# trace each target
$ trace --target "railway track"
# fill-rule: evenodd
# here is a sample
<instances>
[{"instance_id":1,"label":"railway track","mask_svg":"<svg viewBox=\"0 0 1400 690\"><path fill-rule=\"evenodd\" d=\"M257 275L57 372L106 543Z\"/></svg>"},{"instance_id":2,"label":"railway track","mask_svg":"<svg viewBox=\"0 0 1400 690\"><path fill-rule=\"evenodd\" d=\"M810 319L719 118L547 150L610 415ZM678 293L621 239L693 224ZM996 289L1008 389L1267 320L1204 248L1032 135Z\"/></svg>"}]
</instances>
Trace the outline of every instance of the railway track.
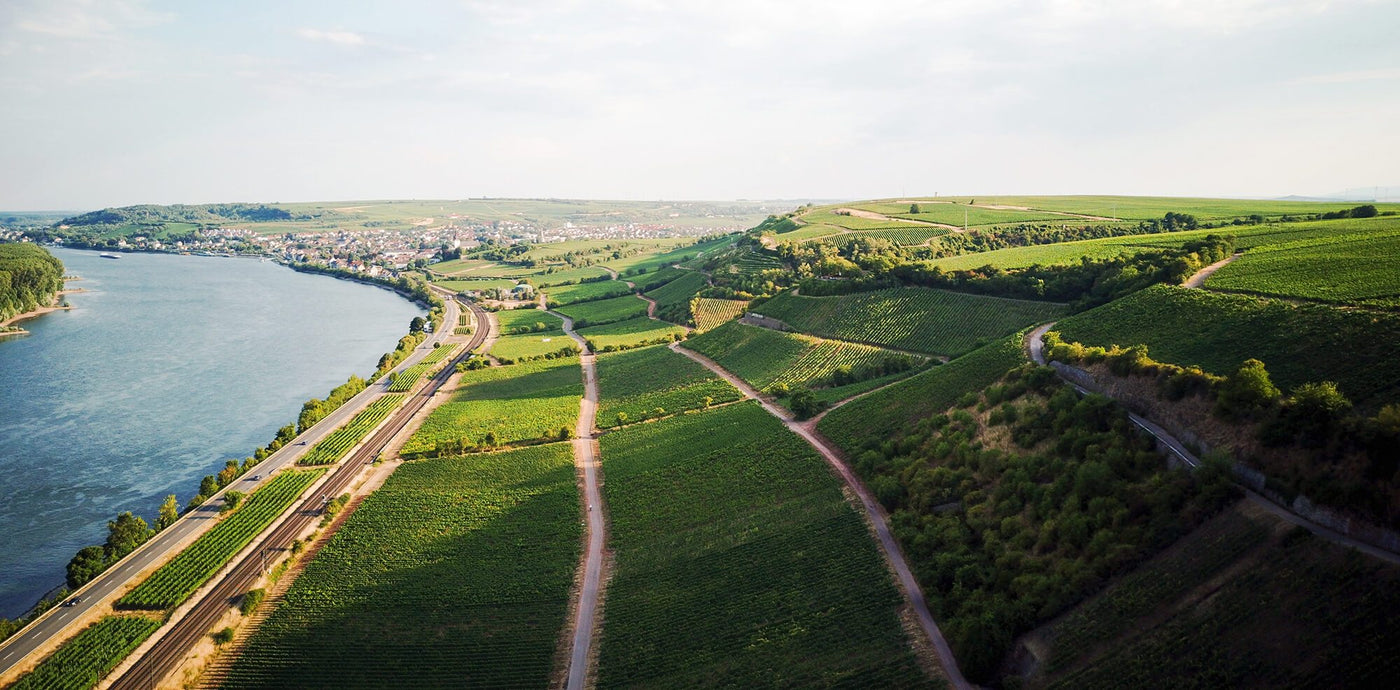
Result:
<instances>
[{"instance_id":1,"label":"railway track","mask_svg":"<svg viewBox=\"0 0 1400 690\"><path fill-rule=\"evenodd\" d=\"M395 436L402 431L453 373L456 365L482 344L489 330L478 327L463 352L457 356L408 401L366 442L339 464L322 487L301 501L290 518L285 520L266 537L257 551L248 554L150 649L110 686L114 690L146 690L153 687L178 667L188 653L226 612L236 597L248 591L262 574L263 553L269 551L283 552L313 522L321 518L322 496L333 497L342 494L366 466L371 463ZM478 323L484 323L487 318L483 309L473 303L463 302L464 306L472 311ZM453 328L452 324L444 323L444 328Z\"/></svg>"}]
</instances>

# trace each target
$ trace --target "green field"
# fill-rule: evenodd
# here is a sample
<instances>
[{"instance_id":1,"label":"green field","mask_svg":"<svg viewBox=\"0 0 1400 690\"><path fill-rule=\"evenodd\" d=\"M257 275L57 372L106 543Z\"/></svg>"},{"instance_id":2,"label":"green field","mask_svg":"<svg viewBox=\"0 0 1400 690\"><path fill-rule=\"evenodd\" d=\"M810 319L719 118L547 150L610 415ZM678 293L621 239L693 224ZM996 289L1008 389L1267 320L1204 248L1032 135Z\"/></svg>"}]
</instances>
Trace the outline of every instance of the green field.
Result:
<instances>
[{"instance_id":1,"label":"green field","mask_svg":"<svg viewBox=\"0 0 1400 690\"><path fill-rule=\"evenodd\" d=\"M940 228L921 226L912 226L908 228L898 228L857 232L851 233L850 237L861 238L875 238L888 240L898 245L909 246L926 244L932 238L947 234L949 230Z\"/></svg>"},{"instance_id":2,"label":"green field","mask_svg":"<svg viewBox=\"0 0 1400 690\"><path fill-rule=\"evenodd\" d=\"M1359 304L1392 308L1400 307L1400 223L1392 223L1383 228L1265 246L1251 250L1210 277L1206 286L1213 289L1349 304Z\"/></svg>"},{"instance_id":3,"label":"green field","mask_svg":"<svg viewBox=\"0 0 1400 690\"><path fill-rule=\"evenodd\" d=\"M822 336L918 352L956 356L1026 326L1052 319L1064 312L1064 306L1052 303L1005 299L922 288L895 288L878 291L831 297L809 297L784 293L754 308L755 312L780 320L798 330Z\"/></svg>"},{"instance_id":4,"label":"green field","mask_svg":"<svg viewBox=\"0 0 1400 690\"><path fill-rule=\"evenodd\" d=\"M574 428L583 391L582 376L577 358L537 360L505 367L491 367L463 373L458 389L449 400L435 409L405 444L402 452L409 456L445 448L457 442L467 449L521 443L535 443L548 438L557 438L561 429L571 432Z\"/></svg>"},{"instance_id":5,"label":"green field","mask_svg":"<svg viewBox=\"0 0 1400 690\"><path fill-rule=\"evenodd\" d=\"M601 437L605 497L612 520L610 545L617 557L607 596L599 662L599 686L685 687L915 687L931 685L915 661L897 617L901 599L861 517L844 500L838 482L813 450L753 402L631 427Z\"/></svg>"},{"instance_id":6,"label":"green field","mask_svg":"<svg viewBox=\"0 0 1400 690\"><path fill-rule=\"evenodd\" d=\"M879 348L835 340L825 340L804 335L751 326L735 322L687 339L683 346L708 357L761 391L770 392L777 388L818 387L830 385L830 379L839 367L859 368L872 365L894 353Z\"/></svg>"},{"instance_id":7,"label":"green field","mask_svg":"<svg viewBox=\"0 0 1400 690\"><path fill-rule=\"evenodd\" d=\"M822 207L802 213L797 218L810 225L817 225L834 226L851 230L868 230L892 228L915 227L917 223L905 222L898 220L891 220L871 219L855 216L840 214L834 212L835 207ZM783 234L782 238L791 238L801 230Z\"/></svg>"},{"instance_id":8,"label":"green field","mask_svg":"<svg viewBox=\"0 0 1400 690\"><path fill-rule=\"evenodd\" d=\"M390 394L379 397L358 413L347 423L325 437L297 461L301 465L324 465L336 463L371 431L392 413L405 398L401 394Z\"/></svg>"},{"instance_id":9,"label":"green field","mask_svg":"<svg viewBox=\"0 0 1400 690\"><path fill-rule=\"evenodd\" d=\"M434 281L435 285L458 292L464 292L502 288L508 289L514 287L518 281L512 279L497 278L493 279L471 280L440 280Z\"/></svg>"},{"instance_id":10,"label":"green field","mask_svg":"<svg viewBox=\"0 0 1400 690\"><path fill-rule=\"evenodd\" d=\"M641 254L605 261L605 265L624 273L630 270L643 269L650 271L680 263L684 263L703 254L707 255L734 242L736 237L730 235L694 244L683 246L661 253ZM758 223L759 219L753 222L749 227Z\"/></svg>"},{"instance_id":11,"label":"green field","mask_svg":"<svg viewBox=\"0 0 1400 690\"><path fill-rule=\"evenodd\" d=\"M406 368L393 374L387 391L392 393L407 392L431 369L433 365L421 363Z\"/></svg>"},{"instance_id":12,"label":"green field","mask_svg":"<svg viewBox=\"0 0 1400 690\"><path fill-rule=\"evenodd\" d=\"M866 396L834 410L818 423L818 430L851 455L890 439L913 422L945 410L967 392L980 390L996 381L1007 371L1024 361L1020 334L1013 334L940 366L919 373L889 387Z\"/></svg>"},{"instance_id":13,"label":"green field","mask_svg":"<svg viewBox=\"0 0 1400 690\"><path fill-rule=\"evenodd\" d=\"M963 204L928 202L921 202L919 214L909 214L909 204L889 214L895 217L956 226L972 226L1050 221L1075 222L1083 223L1083 219L1042 211L1025 211L1006 209L993 209ZM857 208L867 208L863 204Z\"/></svg>"},{"instance_id":14,"label":"green field","mask_svg":"<svg viewBox=\"0 0 1400 690\"><path fill-rule=\"evenodd\" d=\"M224 682L227 688L548 687L557 639L564 624L581 542L580 509L569 443L559 443L510 451L406 462L359 507L297 579L280 605L253 635Z\"/></svg>"},{"instance_id":15,"label":"green field","mask_svg":"<svg viewBox=\"0 0 1400 690\"><path fill-rule=\"evenodd\" d=\"M830 237L844 233L844 229L839 226L824 224L810 224L803 226L796 230L775 236L778 242L786 242L790 241L799 242Z\"/></svg>"},{"instance_id":16,"label":"green field","mask_svg":"<svg viewBox=\"0 0 1400 690\"><path fill-rule=\"evenodd\" d=\"M161 621L143 617L125 616L108 616L84 629L14 684L9 686L10 690L86 690L95 686L113 669L162 625Z\"/></svg>"},{"instance_id":17,"label":"green field","mask_svg":"<svg viewBox=\"0 0 1400 690\"><path fill-rule=\"evenodd\" d=\"M657 316L678 323L687 323L691 320L690 303L697 293L706 286L707 282L705 275L698 272L687 272L686 274L668 282L662 286L645 293L657 302Z\"/></svg>"},{"instance_id":18,"label":"green field","mask_svg":"<svg viewBox=\"0 0 1400 690\"><path fill-rule=\"evenodd\" d=\"M576 332L590 344L590 350L597 352L606 352L619 349L625 349L664 341L668 342L685 335L685 329L667 322L651 319L645 316L639 316L633 318L608 324L580 329Z\"/></svg>"},{"instance_id":19,"label":"green field","mask_svg":"<svg viewBox=\"0 0 1400 690\"><path fill-rule=\"evenodd\" d=\"M1352 401L1370 410L1400 400L1400 358L1395 357L1395 343L1400 341L1400 314L1365 312L1312 304L1296 305L1279 301L1158 285L1059 322L1055 327L1066 341L1102 346L1147 344L1151 358L1184 366L1195 365L1221 376L1232 372L1247 358L1263 360L1275 384L1286 391L1300 384L1325 380L1335 382Z\"/></svg>"},{"instance_id":20,"label":"green field","mask_svg":"<svg viewBox=\"0 0 1400 690\"><path fill-rule=\"evenodd\" d=\"M118 601L117 608L156 610L169 609L183 602L287 509L324 472L320 470L282 471L246 498L242 506L206 532Z\"/></svg>"},{"instance_id":21,"label":"green field","mask_svg":"<svg viewBox=\"0 0 1400 690\"><path fill-rule=\"evenodd\" d=\"M586 280L595 279L602 276L609 275L607 271L597 266L589 266L574 268L559 266L532 271L529 276L530 282L540 288L544 288L579 283Z\"/></svg>"},{"instance_id":22,"label":"green field","mask_svg":"<svg viewBox=\"0 0 1400 690\"><path fill-rule=\"evenodd\" d=\"M744 313L748 304L748 300L734 300L707 298L696 298L693 304L693 317L696 329L700 331L712 330L722 324L735 319Z\"/></svg>"},{"instance_id":23,"label":"green field","mask_svg":"<svg viewBox=\"0 0 1400 690\"><path fill-rule=\"evenodd\" d=\"M575 328L611 323L645 315L647 311L647 302L630 295L560 307L556 311L573 319Z\"/></svg>"},{"instance_id":24,"label":"green field","mask_svg":"<svg viewBox=\"0 0 1400 690\"><path fill-rule=\"evenodd\" d=\"M631 290L624 282L616 280L610 280L552 287L545 289L547 300L550 304L565 305L598 300L630 294Z\"/></svg>"},{"instance_id":25,"label":"green field","mask_svg":"<svg viewBox=\"0 0 1400 690\"><path fill-rule=\"evenodd\" d=\"M513 361L538 358L555 353L566 347L576 346L575 342L564 333L561 319L543 310L535 309L516 309L496 312L495 316L502 336L491 346L490 355Z\"/></svg>"},{"instance_id":26,"label":"green field","mask_svg":"<svg viewBox=\"0 0 1400 690\"><path fill-rule=\"evenodd\" d=\"M635 285L635 289L643 292L653 289L684 275L689 272L684 270L668 266L643 273L623 276L623 279L631 282Z\"/></svg>"},{"instance_id":27,"label":"green field","mask_svg":"<svg viewBox=\"0 0 1400 690\"><path fill-rule=\"evenodd\" d=\"M663 410L662 414L671 414L707 407L706 398L712 406L742 398L739 391L701 365L663 346L655 346L623 352L604 354L597 358L597 371L601 396L596 423L599 428L618 427L620 413L625 416L627 422L635 422L656 415L658 409Z\"/></svg>"}]
</instances>

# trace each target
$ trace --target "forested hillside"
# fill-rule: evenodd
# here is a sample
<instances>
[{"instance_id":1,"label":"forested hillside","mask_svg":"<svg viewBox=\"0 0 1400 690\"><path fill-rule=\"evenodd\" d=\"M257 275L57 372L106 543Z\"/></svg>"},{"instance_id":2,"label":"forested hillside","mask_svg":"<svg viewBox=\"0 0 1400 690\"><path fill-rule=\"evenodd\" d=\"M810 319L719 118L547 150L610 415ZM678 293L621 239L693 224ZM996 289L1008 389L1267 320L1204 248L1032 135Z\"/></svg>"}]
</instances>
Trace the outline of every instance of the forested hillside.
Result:
<instances>
[{"instance_id":1,"label":"forested hillside","mask_svg":"<svg viewBox=\"0 0 1400 690\"><path fill-rule=\"evenodd\" d=\"M0 321L53 302L54 295L62 288L64 270L62 262L38 245L27 243L0 243Z\"/></svg>"}]
</instances>

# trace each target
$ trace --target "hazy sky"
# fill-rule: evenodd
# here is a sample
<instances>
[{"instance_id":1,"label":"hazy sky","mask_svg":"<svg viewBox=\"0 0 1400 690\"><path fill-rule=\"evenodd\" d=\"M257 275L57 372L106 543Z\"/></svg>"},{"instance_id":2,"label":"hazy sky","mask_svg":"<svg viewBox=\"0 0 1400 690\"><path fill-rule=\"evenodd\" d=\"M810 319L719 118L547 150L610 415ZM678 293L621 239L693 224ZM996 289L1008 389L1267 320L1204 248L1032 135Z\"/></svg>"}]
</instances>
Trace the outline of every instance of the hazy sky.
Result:
<instances>
[{"instance_id":1,"label":"hazy sky","mask_svg":"<svg viewBox=\"0 0 1400 690\"><path fill-rule=\"evenodd\" d=\"M1200 195L1319 194L1351 187L1400 183L1400 2L1211 0L851 2L800 1L572 2L143 2L139 0L0 0L0 210L83 209L137 203L534 196L644 199L851 198L940 193L1106 193Z\"/></svg>"}]
</instances>

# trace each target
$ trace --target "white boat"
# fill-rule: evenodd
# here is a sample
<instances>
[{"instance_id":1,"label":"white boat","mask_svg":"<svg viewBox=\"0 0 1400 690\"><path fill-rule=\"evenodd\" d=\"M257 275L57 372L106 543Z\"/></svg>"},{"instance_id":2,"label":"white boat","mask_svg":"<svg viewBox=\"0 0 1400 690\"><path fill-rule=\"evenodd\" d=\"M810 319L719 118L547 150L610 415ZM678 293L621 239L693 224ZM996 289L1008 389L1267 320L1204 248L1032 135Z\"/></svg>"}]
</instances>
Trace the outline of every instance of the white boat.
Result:
<instances>
[{"instance_id":1,"label":"white boat","mask_svg":"<svg viewBox=\"0 0 1400 690\"><path fill-rule=\"evenodd\" d=\"M111 253L99 253L100 258L113 259L119 259L121 258L119 254Z\"/></svg>"}]
</instances>

